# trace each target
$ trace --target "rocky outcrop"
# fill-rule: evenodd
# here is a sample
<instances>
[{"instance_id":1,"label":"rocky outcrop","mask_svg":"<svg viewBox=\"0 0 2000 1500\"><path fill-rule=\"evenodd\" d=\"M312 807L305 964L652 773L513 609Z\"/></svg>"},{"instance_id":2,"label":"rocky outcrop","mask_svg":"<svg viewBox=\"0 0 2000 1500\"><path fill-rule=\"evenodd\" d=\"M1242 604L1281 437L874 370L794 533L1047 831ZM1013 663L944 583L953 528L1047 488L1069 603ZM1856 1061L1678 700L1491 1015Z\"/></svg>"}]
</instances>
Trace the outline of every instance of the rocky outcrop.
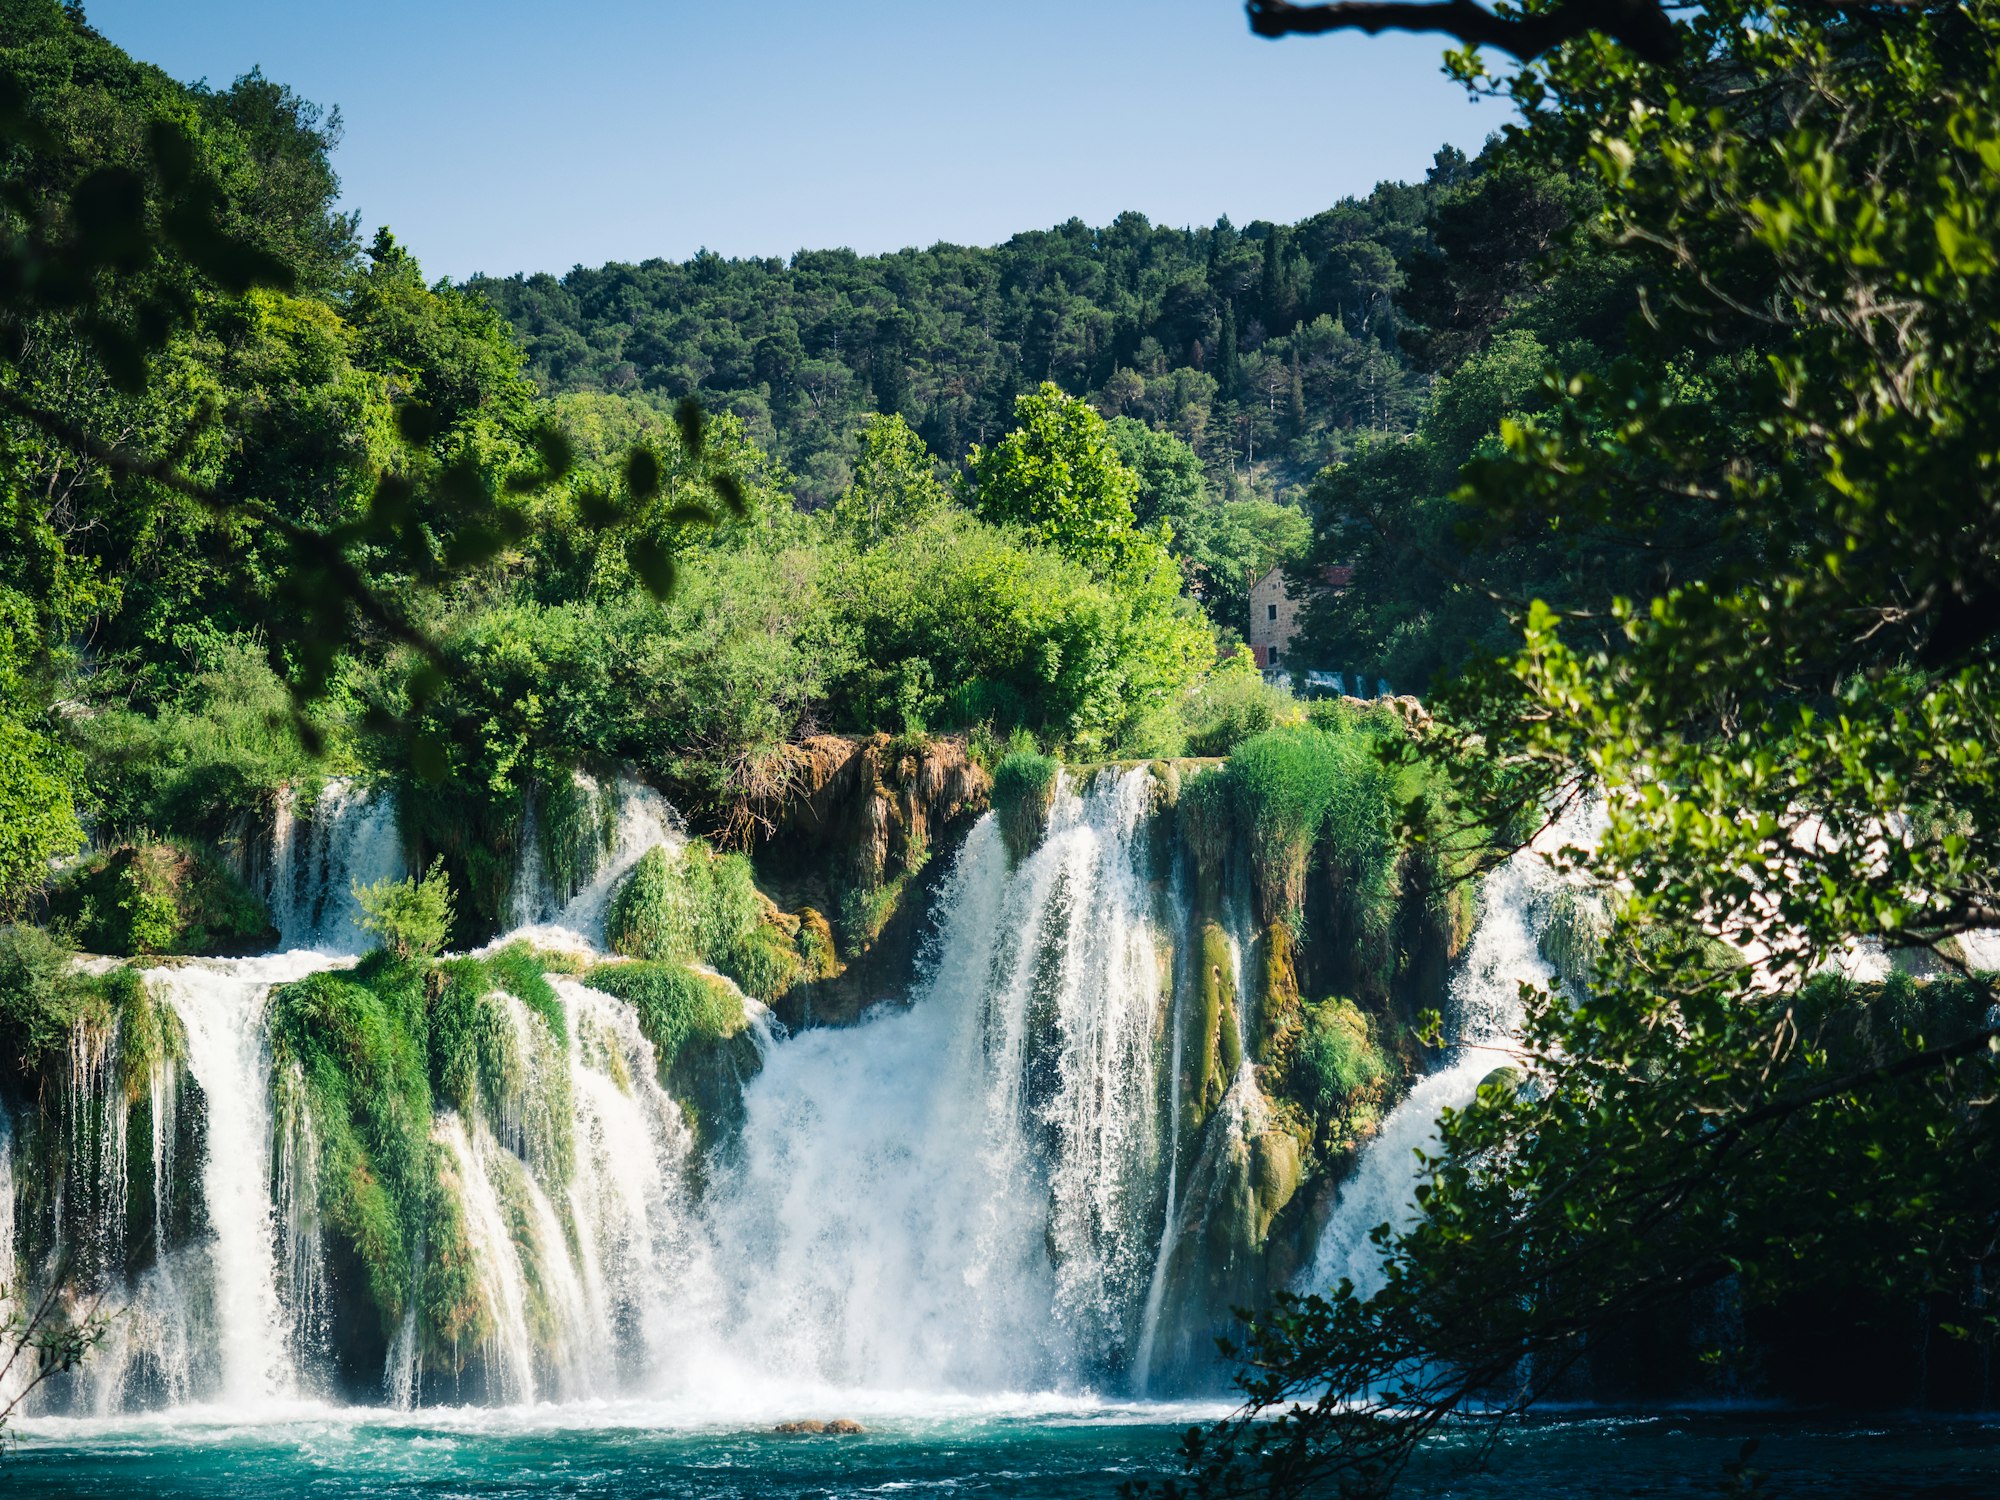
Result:
<instances>
[{"instance_id":1,"label":"rocky outcrop","mask_svg":"<svg viewBox=\"0 0 2000 1500\"><path fill-rule=\"evenodd\" d=\"M881 999L904 998L936 877L989 799L993 779L969 756L963 739L821 735L785 748L770 791L746 802L738 825L753 830L753 856L760 886L800 923L800 949L812 957L800 980L773 1003L786 1024L844 1024Z\"/></svg>"}]
</instances>

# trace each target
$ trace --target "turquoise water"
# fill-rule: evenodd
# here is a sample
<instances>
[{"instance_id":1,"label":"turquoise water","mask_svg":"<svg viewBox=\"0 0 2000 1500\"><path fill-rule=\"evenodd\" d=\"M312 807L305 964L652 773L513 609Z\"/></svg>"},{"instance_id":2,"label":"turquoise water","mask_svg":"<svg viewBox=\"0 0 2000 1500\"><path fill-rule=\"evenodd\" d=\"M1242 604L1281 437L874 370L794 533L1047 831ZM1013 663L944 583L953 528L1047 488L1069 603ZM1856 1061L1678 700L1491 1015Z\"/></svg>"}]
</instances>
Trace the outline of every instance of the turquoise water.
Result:
<instances>
[{"instance_id":1,"label":"turquoise water","mask_svg":"<svg viewBox=\"0 0 2000 1500\"><path fill-rule=\"evenodd\" d=\"M875 1416L859 1437L788 1436L721 1425L669 1429L642 1408L609 1406L519 1412L329 1413L247 1424L218 1417L29 1423L0 1469L0 1494L11 1496L448 1496L757 1497L1110 1497L1126 1480L1171 1474L1179 1434L1200 1412L1183 1408L996 1409L920 1417ZM1754 1465L1767 1473L1768 1495L1826 1500L1989 1500L2000 1495L2000 1426L1973 1422L1854 1423L1751 1412L1637 1418L1596 1416L1542 1421L1507 1436L1486 1473L1463 1473L1451 1443L1430 1455L1411 1478L1410 1495L1578 1500L1636 1496L1719 1496L1726 1493L1723 1466L1749 1436L1763 1440Z\"/></svg>"}]
</instances>

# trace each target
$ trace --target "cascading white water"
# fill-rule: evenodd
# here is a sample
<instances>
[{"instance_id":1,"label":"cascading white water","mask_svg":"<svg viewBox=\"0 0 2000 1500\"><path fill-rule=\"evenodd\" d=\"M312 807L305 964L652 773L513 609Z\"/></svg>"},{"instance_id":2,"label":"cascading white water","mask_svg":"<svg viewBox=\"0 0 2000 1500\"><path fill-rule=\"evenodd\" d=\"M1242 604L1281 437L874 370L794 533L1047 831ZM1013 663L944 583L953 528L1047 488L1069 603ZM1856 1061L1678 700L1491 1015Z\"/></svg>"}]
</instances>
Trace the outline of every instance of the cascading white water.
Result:
<instances>
[{"instance_id":1,"label":"cascading white water","mask_svg":"<svg viewBox=\"0 0 2000 1500\"><path fill-rule=\"evenodd\" d=\"M284 947L348 955L364 951L373 944L360 925L361 912L352 887L405 878L408 874L393 794L368 789L347 778L329 778L309 806L302 808L291 788L281 792L274 812L266 896Z\"/></svg>"},{"instance_id":2,"label":"cascading white water","mask_svg":"<svg viewBox=\"0 0 2000 1500\"><path fill-rule=\"evenodd\" d=\"M690 1344L714 1304L713 1274L691 1216L686 1175L695 1144L678 1106L659 1084L652 1043L644 1036L631 1006L573 980L555 982L567 1014L577 1176L568 1193L594 1328L602 1331L606 1346L635 1352L637 1366L650 1371Z\"/></svg>"},{"instance_id":3,"label":"cascading white water","mask_svg":"<svg viewBox=\"0 0 2000 1500\"><path fill-rule=\"evenodd\" d=\"M1300 1279L1300 1291L1322 1291L1348 1279L1364 1298L1382 1285L1381 1253L1369 1237L1378 1224L1406 1225L1415 1214L1414 1193L1424 1174L1419 1155L1436 1151L1441 1111L1466 1107L1486 1076L1512 1059L1510 1044L1521 1021L1521 985L1548 986L1555 978L1536 941L1549 898L1566 881L1547 857L1563 847L1588 845L1600 812L1586 805L1547 831L1488 878L1481 890L1477 925L1452 987L1447 1021L1456 1042L1443 1067L1419 1080L1383 1123L1340 1190L1308 1271Z\"/></svg>"},{"instance_id":4,"label":"cascading white water","mask_svg":"<svg viewBox=\"0 0 2000 1500\"><path fill-rule=\"evenodd\" d=\"M12 1126L7 1110L0 1108L0 1330L16 1327L16 1319L25 1317L20 1304L25 1291L18 1280L14 1238L16 1215ZM0 1412L12 1409L24 1391L30 1372L22 1354L10 1339L0 1338Z\"/></svg>"},{"instance_id":5,"label":"cascading white water","mask_svg":"<svg viewBox=\"0 0 2000 1500\"><path fill-rule=\"evenodd\" d=\"M612 790L616 808L610 842L587 881L573 893L551 889L536 819L531 817L521 868L516 873L512 909L515 928L505 940L525 939L547 947L601 949L604 945L605 919L611 898L626 875L651 850L659 846L675 853L687 841L676 812L655 790L631 778L619 778ZM596 784L579 776L583 791L597 796Z\"/></svg>"},{"instance_id":6,"label":"cascading white water","mask_svg":"<svg viewBox=\"0 0 2000 1500\"><path fill-rule=\"evenodd\" d=\"M1142 837L1153 794L1147 771L1104 775L1085 792L1062 785L1044 845L1013 871L996 822L985 817L973 830L943 893L935 969L907 1009L879 1011L852 1030L806 1032L773 1049L748 1092L740 1147L710 1212L733 1356L765 1379L794 1383L992 1390L1087 1381L1122 1356L1143 1303L1157 1232L1158 1126L1153 1059L1167 1000Z\"/></svg>"},{"instance_id":7,"label":"cascading white water","mask_svg":"<svg viewBox=\"0 0 2000 1500\"><path fill-rule=\"evenodd\" d=\"M720 1155L702 1162L632 1005L574 979L552 976L562 1015L499 992L485 997L482 1042L506 1054L479 1107L435 1121L442 1190L456 1197L490 1337L463 1389L427 1372L414 1318L389 1331L384 1383L391 1399L563 1400L641 1390L722 1401L831 1389L987 1391L1143 1385L1156 1341L1184 1334L1165 1276L1179 1222L1228 1189L1220 1165L1177 1175L1182 989L1170 959L1188 913L1184 872L1165 882L1150 841L1158 787L1144 768L1060 784L1042 846L1015 864L992 817L979 820L943 883L927 969L906 1007L879 1007L856 1026L773 1040L758 1007L744 1006L763 1041L764 1070L745 1092L743 1125ZM263 1025L270 988L341 960L304 951L269 959L192 964L148 975L186 1030L186 1069L206 1101L209 1148L200 1166L208 1233L146 1275L187 1347L165 1397L247 1407L330 1386L316 1128L293 1078L273 1081ZM1368 1226L1395 1216L1413 1183L1410 1147L1427 1138L1440 1104L1462 1100L1500 1056L1466 1051L1422 1084L1359 1163L1320 1253L1322 1275L1360 1261ZM1497 876L1455 996L1462 1035L1498 1041L1510 1030L1519 978L1544 978L1528 921L1527 864ZM682 844L671 809L644 788L622 784L612 849L550 924L513 933L552 947L599 946L610 893L649 848ZM343 793L327 805L350 833L305 838L322 896L287 931L331 944L324 900L356 879L337 859L377 859L394 829L393 805ZM1238 1168L1273 1126L1247 1060L1222 1101L1212 1140ZM154 1172L173 1146L155 1106ZM1237 993L1244 991L1242 935L1231 932Z\"/></svg>"},{"instance_id":8,"label":"cascading white water","mask_svg":"<svg viewBox=\"0 0 2000 1500\"><path fill-rule=\"evenodd\" d=\"M278 1227L273 1180L273 1128L270 1060L265 1033L265 1010L271 988L324 966L325 960L294 952L270 958L206 962L148 971L145 980L176 1013L185 1036L187 1068L206 1100L208 1148L201 1172L211 1236L207 1254L214 1323L207 1331L219 1356L216 1397L234 1406L255 1406L294 1395L299 1385L294 1355L298 1336L278 1293Z\"/></svg>"}]
</instances>

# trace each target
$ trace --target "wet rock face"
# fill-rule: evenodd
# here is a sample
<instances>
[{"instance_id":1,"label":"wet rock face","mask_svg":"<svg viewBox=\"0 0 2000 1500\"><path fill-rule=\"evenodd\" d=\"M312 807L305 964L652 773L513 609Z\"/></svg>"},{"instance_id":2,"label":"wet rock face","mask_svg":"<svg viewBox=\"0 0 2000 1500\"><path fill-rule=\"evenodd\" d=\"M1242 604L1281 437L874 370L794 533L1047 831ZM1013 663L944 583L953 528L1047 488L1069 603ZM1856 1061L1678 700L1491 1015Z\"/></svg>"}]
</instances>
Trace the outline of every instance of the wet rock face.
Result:
<instances>
[{"instance_id":1,"label":"wet rock face","mask_svg":"<svg viewBox=\"0 0 2000 1500\"><path fill-rule=\"evenodd\" d=\"M747 800L734 821L753 838L759 883L776 903L814 929L807 974L773 1005L786 1024L845 1024L875 1002L905 993L935 876L990 799L992 777L968 757L964 740L819 735L787 747L769 793Z\"/></svg>"},{"instance_id":2,"label":"wet rock face","mask_svg":"<svg viewBox=\"0 0 2000 1500\"><path fill-rule=\"evenodd\" d=\"M949 825L985 809L992 782L987 772L969 759L963 739L912 740L880 735L859 739L821 734L785 748L772 793L747 801L744 810L764 849L806 852L831 862L833 876L861 886L881 886L910 864L913 852L928 852Z\"/></svg>"}]
</instances>

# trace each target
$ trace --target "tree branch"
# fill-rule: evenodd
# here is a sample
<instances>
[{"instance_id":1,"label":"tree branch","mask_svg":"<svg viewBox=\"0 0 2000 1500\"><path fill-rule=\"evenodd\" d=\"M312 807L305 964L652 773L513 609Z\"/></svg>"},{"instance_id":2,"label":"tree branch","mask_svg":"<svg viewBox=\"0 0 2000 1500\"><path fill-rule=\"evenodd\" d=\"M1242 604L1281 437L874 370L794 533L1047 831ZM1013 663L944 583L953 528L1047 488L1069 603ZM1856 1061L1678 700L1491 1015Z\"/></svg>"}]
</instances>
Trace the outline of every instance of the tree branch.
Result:
<instances>
[{"instance_id":1,"label":"tree branch","mask_svg":"<svg viewBox=\"0 0 2000 1500\"><path fill-rule=\"evenodd\" d=\"M1301 6L1286 0L1247 0L1246 8L1252 32L1267 39L1353 28L1372 35L1386 30L1441 31L1470 46L1493 46L1525 62L1561 44L1595 31L1623 44L1637 57L1656 64L1672 60L1679 48L1675 27L1655 0L1564 0L1545 12L1502 16L1468 0L1337 0L1333 3Z\"/></svg>"}]
</instances>

